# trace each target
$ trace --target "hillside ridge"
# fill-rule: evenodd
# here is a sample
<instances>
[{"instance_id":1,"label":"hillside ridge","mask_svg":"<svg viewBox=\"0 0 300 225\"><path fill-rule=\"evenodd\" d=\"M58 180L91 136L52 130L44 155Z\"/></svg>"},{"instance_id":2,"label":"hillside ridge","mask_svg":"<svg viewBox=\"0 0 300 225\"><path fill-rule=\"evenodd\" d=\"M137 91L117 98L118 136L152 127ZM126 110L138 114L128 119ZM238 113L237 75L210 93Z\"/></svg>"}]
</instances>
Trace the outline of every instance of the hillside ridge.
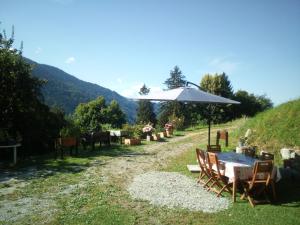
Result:
<instances>
[{"instance_id":1,"label":"hillside ridge","mask_svg":"<svg viewBox=\"0 0 300 225\"><path fill-rule=\"evenodd\" d=\"M29 64L33 65L32 75L39 78L48 81L42 88L42 92L44 99L45 103L51 107L55 107L54 106L62 108L67 114L73 113L78 104L88 102L98 97L98 96L102 96L106 99L106 104L109 104L112 100L116 100L119 104L121 108L127 116L127 120L131 123L135 121L137 104L133 101L126 98L127 97L122 96L116 92L102 86L86 81L80 80L75 76L68 73L56 67L50 65L38 63L30 59L26 58L25 59Z\"/></svg>"}]
</instances>

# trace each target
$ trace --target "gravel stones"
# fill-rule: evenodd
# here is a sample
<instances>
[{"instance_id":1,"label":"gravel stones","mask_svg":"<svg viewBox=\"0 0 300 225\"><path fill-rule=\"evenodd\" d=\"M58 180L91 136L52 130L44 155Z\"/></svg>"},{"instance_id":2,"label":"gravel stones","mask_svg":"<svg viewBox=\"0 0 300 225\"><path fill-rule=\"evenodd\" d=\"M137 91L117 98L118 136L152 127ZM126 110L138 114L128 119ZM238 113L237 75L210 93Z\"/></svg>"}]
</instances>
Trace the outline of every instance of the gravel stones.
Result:
<instances>
[{"instance_id":1,"label":"gravel stones","mask_svg":"<svg viewBox=\"0 0 300 225\"><path fill-rule=\"evenodd\" d=\"M152 204L158 206L165 206L169 208L182 208L187 209L193 211L201 211L209 213L217 212L228 208L230 204L228 199L220 197L218 198L213 194L205 190L193 179L187 177L178 173L172 172L149 172L136 176L131 184L129 185L128 190L130 194L134 199L145 200L149 201L151 205Z\"/></svg>"}]
</instances>

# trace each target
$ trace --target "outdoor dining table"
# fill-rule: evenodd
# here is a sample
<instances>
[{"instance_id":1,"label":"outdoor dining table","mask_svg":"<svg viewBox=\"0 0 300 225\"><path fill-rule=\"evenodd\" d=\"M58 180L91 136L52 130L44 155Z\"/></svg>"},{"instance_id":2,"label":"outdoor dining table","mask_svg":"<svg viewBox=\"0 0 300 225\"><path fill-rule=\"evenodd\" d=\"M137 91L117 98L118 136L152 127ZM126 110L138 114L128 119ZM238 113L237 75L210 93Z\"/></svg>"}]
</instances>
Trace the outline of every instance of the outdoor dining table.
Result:
<instances>
[{"instance_id":1,"label":"outdoor dining table","mask_svg":"<svg viewBox=\"0 0 300 225\"><path fill-rule=\"evenodd\" d=\"M234 203L236 200L236 193L237 183L242 180L247 180L251 178L253 169L255 163L258 159L234 152L219 152L221 153L217 153L218 159L220 161L224 163L225 165L225 171L224 175L229 178L229 182L233 184L232 197ZM274 177L276 173L277 169L278 168L274 167L272 175Z\"/></svg>"}]
</instances>

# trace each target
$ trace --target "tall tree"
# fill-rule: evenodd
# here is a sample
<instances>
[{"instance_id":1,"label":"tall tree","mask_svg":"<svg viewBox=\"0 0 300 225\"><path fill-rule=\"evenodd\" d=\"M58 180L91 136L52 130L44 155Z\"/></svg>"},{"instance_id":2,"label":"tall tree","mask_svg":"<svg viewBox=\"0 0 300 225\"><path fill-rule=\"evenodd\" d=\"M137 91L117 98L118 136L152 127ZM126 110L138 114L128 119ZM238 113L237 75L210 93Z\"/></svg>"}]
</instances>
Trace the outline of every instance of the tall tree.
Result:
<instances>
[{"instance_id":1,"label":"tall tree","mask_svg":"<svg viewBox=\"0 0 300 225\"><path fill-rule=\"evenodd\" d=\"M184 114L185 108L184 104L183 104L179 102L167 102L162 104L161 104L159 116L159 123L162 127L166 122L168 122L170 117L177 117L184 118ZM170 71L170 76L164 83L167 87L168 89L172 89L184 86L186 83L185 77L182 73L182 72L178 66L175 66L173 70Z\"/></svg>"},{"instance_id":2,"label":"tall tree","mask_svg":"<svg viewBox=\"0 0 300 225\"><path fill-rule=\"evenodd\" d=\"M0 88L1 92L0 99L0 130L2 134L13 139L17 138L21 135L22 139L23 152L26 154L41 153L50 148L54 137L58 136L59 131L63 124L64 120L61 113L51 112L49 108L42 102L41 87L44 82L36 78L31 75L32 69L30 65L23 59L21 50L18 50L13 47L14 38L13 31L11 37L7 38L5 31L0 34Z\"/></svg>"},{"instance_id":3,"label":"tall tree","mask_svg":"<svg viewBox=\"0 0 300 225\"><path fill-rule=\"evenodd\" d=\"M175 66L173 70L170 71L170 77L163 83L169 88L167 89L172 89L184 86L186 83L185 77L182 73L182 72L178 66Z\"/></svg>"},{"instance_id":4,"label":"tall tree","mask_svg":"<svg viewBox=\"0 0 300 225\"><path fill-rule=\"evenodd\" d=\"M231 83L228 77L225 73L219 74L217 74L217 73L213 75L209 74L204 75L200 83L201 88L204 90L213 94L228 98L232 98L233 96L233 92ZM224 122L228 121L228 120L232 119L232 108L231 108L226 105L214 105L211 107L205 107L202 111L203 117L211 116L212 121L217 123ZM208 115L208 114L212 114L213 115Z\"/></svg>"},{"instance_id":5,"label":"tall tree","mask_svg":"<svg viewBox=\"0 0 300 225\"><path fill-rule=\"evenodd\" d=\"M153 105L150 101L146 100L140 100L138 103L137 115L137 119L136 122L138 123L145 124L150 122L154 124L156 124L156 116L154 112ZM146 95L150 92L150 88L149 88L144 84L140 89L139 94L142 95Z\"/></svg>"}]
</instances>

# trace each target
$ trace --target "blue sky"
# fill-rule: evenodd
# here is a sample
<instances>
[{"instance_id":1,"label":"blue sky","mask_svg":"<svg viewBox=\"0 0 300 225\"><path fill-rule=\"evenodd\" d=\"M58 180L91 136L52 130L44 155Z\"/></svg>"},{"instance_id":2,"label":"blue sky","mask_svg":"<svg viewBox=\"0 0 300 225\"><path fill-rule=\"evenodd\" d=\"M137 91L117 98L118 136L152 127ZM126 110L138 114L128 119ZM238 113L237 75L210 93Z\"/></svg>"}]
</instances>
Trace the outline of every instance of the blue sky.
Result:
<instances>
[{"instance_id":1,"label":"blue sky","mask_svg":"<svg viewBox=\"0 0 300 225\"><path fill-rule=\"evenodd\" d=\"M25 0L0 0L0 14L1 28L10 33L12 24L15 26L15 41L17 48L22 40L24 44L23 55L40 63L55 66L83 80L95 83L108 88L128 97L133 97L144 83L153 90L166 87L162 84L169 76L169 72L177 64L188 80L198 84L205 73L225 72L229 77L235 91L241 89L259 95L266 94L276 105L300 96L300 0L294 0L236 0L203 1L199 0L138 0L134 1L110 0Z\"/></svg>"}]
</instances>

